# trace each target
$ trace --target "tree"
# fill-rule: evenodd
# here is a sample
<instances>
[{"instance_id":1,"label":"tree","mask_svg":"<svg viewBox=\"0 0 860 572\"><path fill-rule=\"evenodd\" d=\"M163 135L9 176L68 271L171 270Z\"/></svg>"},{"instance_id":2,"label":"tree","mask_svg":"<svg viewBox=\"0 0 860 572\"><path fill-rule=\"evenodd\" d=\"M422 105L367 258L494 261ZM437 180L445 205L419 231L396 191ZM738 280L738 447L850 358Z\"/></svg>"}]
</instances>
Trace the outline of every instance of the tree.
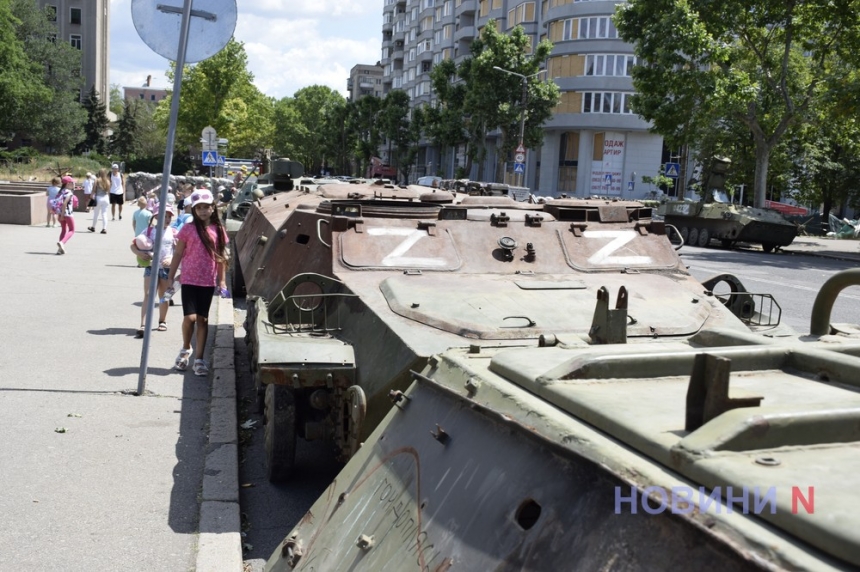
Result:
<instances>
[{"instance_id":1,"label":"tree","mask_svg":"<svg viewBox=\"0 0 860 572\"><path fill-rule=\"evenodd\" d=\"M350 129L350 118L353 111L354 103L344 100L336 105L332 105L324 120L324 132L325 154L329 159L329 164L339 174L353 174L350 162L351 152L355 145L354 133Z\"/></svg>"},{"instance_id":2,"label":"tree","mask_svg":"<svg viewBox=\"0 0 860 572\"><path fill-rule=\"evenodd\" d=\"M106 113L106 106L101 100L94 86L93 85L84 103L84 107L87 113L87 121L85 127L85 139L78 147L78 152L93 151L102 155L106 154L107 148L107 139L106 134L109 123Z\"/></svg>"},{"instance_id":3,"label":"tree","mask_svg":"<svg viewBox=\"0 0 860 572\"><path fill-rule=\"evenodd\" d=\"M118 117L122 114L125 108L125 103L123 99L121 88L119 84L111 84L110 89L108 109Z\"/></svg>"},{"instance_id":4,"label":"tree","mask_svg":"<svg viewBox=\"0 0 860 572\"><path fill-rule=\"evenodd\" d=\"M381 143L381 133L379 121L379 114L382 108L382 100L376 96L368 95L358 100L354 105L349 127L354 139L354 155L359 174L364 175L369 167L371 158L377 154Z\"/></svg>"},{"instance_id":5,"label":"tree","mask_svg":"<svg viewBox=\"0 0 860 572\"><path fill-rule=\"evenodd\" d=\"M457 65L449 59L441 62L431 69L431 84L438 101L438 105L434 107L429 107L424 110L423 117L425 133L432 143L442 151L449 147L454 147L469 140L465 122L466 116L465 110L466 84L456 80ZM471 169L471 161L475 154L467 147L466 156L468 160L464 170L467 174Z\"/></svg>"},{"instance_id":6,"label":"tree","mask_svg":"<svg viewBox=\"0 0 860 572\"><path fill-rule=\"evenodd\" d=\"M298 141L305 137L305 129L302 123L293 98L286 97L274 103L273 124L274 131L272 147L277 155L298 160L299 152Z\"/></svg>"},{"instance_id":7,"label":"tree","mask_svg":"<svg viewBox=\"0 0 860 572\"><path fill-rule=\"evenodd\" d=\"M85 137L83 127L86 120L86 113L80 104L80 91L84 86L84 80L80 73L81 65L81 52L64 41L57 41L57 29L48 17L56 17L52 7L40 11L32 0L10 0L12 16L18 20L15 30L18 41L23 44L25 53L34 66L40 70L41 79L32 78L34 88L40 95L36 98L29 97L23 92L17 115L10 117L16 126L16 131L28 134L53 150L62 153L72 148ZM14 78L18 68L2 66L4 77Z\"/></svg>"},{"instance_id":8,"label":"tree","mask_svg":"<svg viewBox=\"0 0 860 572\"><path fill-rule=\"evenodd\" d=\"M391 90L383 99L379 117L379 121L382 135L388 140L388 148L389 164L400 170L405 170L406 174L411 163L408 156L410 144L410 98L403 90Z\"/></svg>"},{"instance_id":9,"label":"tree","mask_svg":"<svg viewBox=\"0 0 860 572\"><path fill-rule=\"evenodd\" d=\"M272 131L269 127L274 117L273 101L262 94L253 84L254 75L247 69L248 60L243 43L231 39L221 51L209 58L185 69L183 75L176 132L176 148L198 148L202 129L210 125L215 128L219 136L229 140L228 154L253 154L256 148L271 146ZM167 128L171 95L165 99L167 106L158 110L157 116L163 129ZM175 65L166 74L171 81L175 76Z\"/></svg>"},{"instance_id":10,"label":"tree","mask_svg":"<svg viewBox=\"0 0 860 572\"><path fill-rule=\"evenodd\" d=\"M138 104L127 101L123 103L122 110L118 120L116 130L111 138L110 145L111 154L129 159L137 156L137 122L135 116L135 108Z\"/></svg>"},{"instance_id":11,"label":"tree","mask_svg":"<svg viewBox=\"0 0 860 572\"><path fill-rule=\"evenodd\" d=\"M43 81L43 69L39 64L28 57L25 44L16 33L23 23L14 13L8 0L0 0L0 70L4 70L0 74L0 141L13 138L18 131L26 127L27 119L41 107L47 105L52 93Z\"/></svg>"},{"instance_id":12,"label":"tree","mask_svg":"<svg viewBox=\"0 0 860 572\"><path fill-rule=\"evenodd\" d=\"M498 129L501 135L497 140L497 171L519 142L520 120L525 113L524 145L529 148L538 148L543 142L543 125L552 115L552 111L560 99L560 89L552 82L541 81L536 75L541 65L552 51L552 43L547 40L541 41L529 54L531 39L519 25L506 34L496 30L495 20L491 19L482 29L479 37L471 43L471 55L456 68L456 76L465 83L465 97L462 109L470 142L471 157L480 160L484 159L486 134ZM528 77L524 94L522 78L496 70L500 68Z\"/></svg>"},{"instance_id":13,"label":"tree","mask_svg":"<svg viewBox=\"0 0 860 572\"><path fill-rule=\"evenodd\" d=\"M714 131L732 132L739 125L744 127L753 141L755 154L754 190L755 206L763 207L766 197L769 164L773 153L791 127L812 121L828 85L844 70L843 61L855 61L860 43L860 0L836 0L832 2L800 2L796 0L729 0L717 3L706 0L673 1L659 0L634 0L619 5L614 21L622 38L632 44L641 64L633 68L634 111L653 124L653 129L675 147L685 144L698 147L703 134Z\"/></svg>"}]
</instances>

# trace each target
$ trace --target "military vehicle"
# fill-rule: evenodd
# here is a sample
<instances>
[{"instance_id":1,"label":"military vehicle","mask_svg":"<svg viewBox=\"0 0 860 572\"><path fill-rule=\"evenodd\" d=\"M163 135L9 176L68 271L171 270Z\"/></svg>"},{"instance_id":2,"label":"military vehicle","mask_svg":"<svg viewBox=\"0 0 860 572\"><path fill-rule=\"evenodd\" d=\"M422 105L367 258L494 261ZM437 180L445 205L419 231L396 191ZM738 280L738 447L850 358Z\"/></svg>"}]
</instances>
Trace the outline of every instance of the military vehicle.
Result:
<instances>
[{"instance_id":1,"label":"military vehicle","mask_svg":"<svg viewBox=\"0 0 860 572\"><path fill-rule=\"evenodd\" d=\"M761 300L736 288L729 304L705 294L703 286L690 276L665 234L664 224L651 221L651 210L638 203L613 200L557 200L545 205L517 202L504 196L470 196L420 187L325 185L315 191L283 193L257 200L234 241L248 292L247 339L260 404L265 411L267 460L270 480L286 480L294 471L296 438L332 440L341 459L346 461L390 409L389 392L405 390L411 379L410 371L421 371L431 356L452 347L534 345L539 340L586 337L592 343L621 342L656 344L685 340L706 327L742 331L777 326L773 319L759 320ZM618 296L614 309L609 295Z\"/></svg>"},{"instance_id":2,"label":"military vehicle","mask_svg":"<svg viewBox=\"0 0 860 572\"><path fill-rule=\"evenodd\" d=\"M798 227L776 210L755 208L728 202L723 191L726 171L731 162L727 159L715 158L706 172L701 186L700 201L672 200L663 203L659 210L667 224L674 226L688 245L708 246L712 240L719 240L723 247L730 248L737 243L747 243L760 244L763 251L768 253L777 248L790 245L798 233Z\"/></svg>"},{"instance_id":3,"label":"military vehicle","mask_svg":"<svg viewBox=\"0 0 860 572\"><path fill-rule=\"evenodd\" d=\"M713 327L700 317L693 320L702 326L691 336L658 328L653 339L614 338L608 345L585 333L544 335L527 347L515 348L478 338L471 347L451 349L431 357L421 371L412 370L410 388L389 394L394 407L272 555L264 568L269 572L308 570L402 571L451 570L856 570L860 565L860 492L855 485L860 462L860 325L830 324L830 313L841 289L860 285L860 268L835 275L821 288L813 308L809 336L763 337L726 323ZM631 269L582 276L586 282L628 286L627 303L607 312L606 289L597 290L593 330L608 326L618 334L652 322L670 300L681 300L689 306L671 308L677 318L719 308L706 288L688 290L683 274L673 270L663 276L677 282L657 298L646 286L662 274ZM581 305L559 304L556 312L582 317ZM561 246L576 244L577 236L560 230ZM463 307L459 290L446 289L457 309Z\"/></svg>"}]
</instances>

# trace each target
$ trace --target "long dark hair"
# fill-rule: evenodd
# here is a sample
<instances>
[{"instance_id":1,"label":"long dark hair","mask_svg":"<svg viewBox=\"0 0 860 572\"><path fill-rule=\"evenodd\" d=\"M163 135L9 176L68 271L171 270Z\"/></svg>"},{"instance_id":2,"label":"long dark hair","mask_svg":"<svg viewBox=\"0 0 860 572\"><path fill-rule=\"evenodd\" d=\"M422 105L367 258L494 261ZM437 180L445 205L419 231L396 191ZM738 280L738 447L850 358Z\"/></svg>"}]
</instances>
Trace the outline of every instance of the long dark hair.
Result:
<instances>
[{"instance_id":1,"label":"long dark hair","mask_svg":"<svg viewBox=\"0 0 860 572\"><path fill-rule=\"evenodd\" d=\"M217 207L213 204L213 211L210 217L208 225L214 225L216 229L216 242L214 243L206 228L207 224L197 215L196 206L192 208L192 219L199 237L205 248L217 263L227 263L226 244L226 232L220 218Z\"/></svg>"}]
</instances>

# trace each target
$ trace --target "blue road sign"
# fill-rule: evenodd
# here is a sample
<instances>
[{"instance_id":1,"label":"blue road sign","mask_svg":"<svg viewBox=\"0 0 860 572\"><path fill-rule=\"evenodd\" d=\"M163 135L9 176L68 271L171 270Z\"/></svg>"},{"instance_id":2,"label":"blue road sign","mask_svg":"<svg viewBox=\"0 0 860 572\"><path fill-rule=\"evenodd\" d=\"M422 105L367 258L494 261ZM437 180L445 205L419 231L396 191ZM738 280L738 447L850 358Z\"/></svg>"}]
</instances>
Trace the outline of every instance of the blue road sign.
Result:
<instances>
[{"instance_id":1,"label":"blue road sign","mask_svg":"<svg viewBox=\"0 0 860 572\"><path fill-rule=\"evenodd\" d=\"M218 163L218 153L213 151L203 151L202 156L202 164L205 166L216 166Z\"/></svg>"},{"instance_id":2,"label":"blue road sign","mask_svg":"<svg viewBox=\"0 0 860 572\"><path fill-rule=\"evenodd\" d=\"M216 154L217 164L219 166L224 166L225 164L225 157L222 155Z\"/></svg>"},{"instance_id":3,"label":"blue road sign","mask_svg":"<svg viewBox=\"0 0 860 572\"><path fill-rule=\"evenodd\" d=\"M522 163L514 163L514 173L524 173L524 164Z\"/></svg>"},{"instance_id":4,"label":"blue road sign","mask_svg":"<svg viewBox=\"0 0 860 572\"><path fill-rule=\"evenodd\" d=\"M664 169L665 175L669 177L678 178L680 175L680 163L670 163L666 162Z\"/></svg>"},{"instance_id":5,"label":"blue road sign","mask_svg":"<svg viewBox=\"0 0 860 572\"><path fill-rule=\"evenodd\" d=\"M611 185L612 181L612 174L605 174L604 180L604 184L609 185Z\"/></svg>"},{"instance_id":6,"label":"blue road sign","mask_svg":"<svg viewBox=\"0 0 860 572\"><path fill-rule=\"evenodd\" d=\"M629 181L627 184L627 188L628 192L633 192L634 190L635 184L633 181Z\"/></svg>"}]
</instances>

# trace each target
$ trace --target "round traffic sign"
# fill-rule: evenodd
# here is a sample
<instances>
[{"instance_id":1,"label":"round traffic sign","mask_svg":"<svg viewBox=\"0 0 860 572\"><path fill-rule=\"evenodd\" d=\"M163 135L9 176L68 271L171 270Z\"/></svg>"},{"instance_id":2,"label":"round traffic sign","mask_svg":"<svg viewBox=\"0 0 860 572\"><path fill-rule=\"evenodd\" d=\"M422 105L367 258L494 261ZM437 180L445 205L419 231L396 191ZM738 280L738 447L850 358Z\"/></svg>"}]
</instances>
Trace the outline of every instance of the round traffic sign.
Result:
<instances>
[{"instance_id":1,"label":"round traffic sign","mask_svg":"<svg viewBox=\"0 0 860 572\"><path fill-rule=\"evenodd\" d=\"M236 0L208 0L205 4L205 9L192 9L185 58L185 63L192 63L205 60L217 53L226 45L234 33L237 19L237 9ZM179 39L184 3L193 0L165 0L161 4L148 0L132 0L131 5L132 19L136 30L141 38L153 51L171 61L176 61L178 55Z\"/></svg>"},{"instance_id":2,"label":"round traffic sign","mask_svg":"<svg viewBox=\"0 0 860 572\"><path fill-rule=\"evenodd\" d=\"M523 163L525 161L525 157L524 153L517 153L515 156L515 162L519 163Z\"/></svg>"}]
</instances>

